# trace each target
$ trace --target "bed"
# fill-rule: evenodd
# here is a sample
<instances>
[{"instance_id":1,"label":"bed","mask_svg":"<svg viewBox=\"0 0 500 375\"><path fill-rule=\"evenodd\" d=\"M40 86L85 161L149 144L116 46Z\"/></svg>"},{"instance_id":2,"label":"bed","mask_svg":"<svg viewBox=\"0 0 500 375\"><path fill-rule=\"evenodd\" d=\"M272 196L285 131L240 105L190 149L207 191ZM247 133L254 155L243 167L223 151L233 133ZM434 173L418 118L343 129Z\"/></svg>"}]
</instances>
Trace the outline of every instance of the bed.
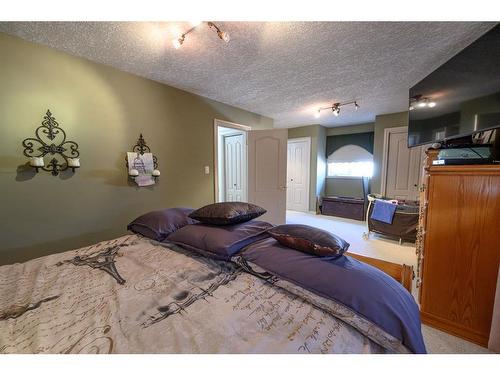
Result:
<instances>
[{"instance_id":1,"label":"bed","mask_svg":"<svg viewBox=\"0 0 500 375\"><path fill-rule=\"evenodd\" d=\"M425 353L417 307L409 293L397 282L387 275L380 277L380 270L366 272L365 264L349 256L344 256L342 262L322 262L317 269L316 260L280 246L274 239L260 236L228 259L215 259L168 241L160 242L134 234L79 249L43 257L23 263L0 267L0 353ZM321 271L325 275L338 273L337 278L355 285L361 273L393 294L388 296L382 289L379 296L363 297L372 299L377 308L386 297L390 301L383 306L391 312L372 316L349 305L349 298L356 304L363 304L356 294L347 294L332 298L326 282L309 286L307 281L302 284L293 278L299 264L302 269L321 270L325 267L337 267L339 272ZM269 259L269 255L298 260L281 266ZM405 275L405 270L389 267L396 274Z\"/></svg>"}]
</instances>

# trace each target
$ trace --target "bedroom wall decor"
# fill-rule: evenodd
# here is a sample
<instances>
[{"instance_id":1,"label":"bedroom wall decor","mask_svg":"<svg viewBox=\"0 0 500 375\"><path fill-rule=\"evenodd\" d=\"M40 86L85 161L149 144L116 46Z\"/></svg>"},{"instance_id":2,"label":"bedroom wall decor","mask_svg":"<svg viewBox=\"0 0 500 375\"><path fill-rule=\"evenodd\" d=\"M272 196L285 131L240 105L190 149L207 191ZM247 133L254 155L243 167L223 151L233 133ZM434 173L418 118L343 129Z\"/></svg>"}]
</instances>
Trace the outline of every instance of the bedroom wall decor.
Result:
<instances>
[{"instance_id":1,"label":"bedroom wall decor","mask_svg":"<svg viewBox=\"0 0 500 375\"><path fill-rule=\"evenodd\" d=\"M66 140L66 133L59 125L55 118L48 109L41 124L35 131L36 138L25 138L22 143L24 147L24 155L29 158L29 165L35 169L38 174L39 169L50 172L53 176L57 176L61 172L70 168L73 172L80 167L79 153L77 142ZM46 164L44 158L48 154L52 155L52 159Z\"/></svg>"},{"instance_id":2,"label":"bedroom wall decor","mask_svg":"<svg viewBox=\"0 0 500 375\"><path fill-rule=\"evenodd\" d=\"M254 129L269 129L273 127L272 119L199 96L153 81L0 32L0 111L2 115L0 119L0 193L3 198L0 220L0 264L10 264L73 248L78 248L126 234L126 228L131 219L149 211L167 207L200 207L214 202L214 174L204 174L204 165L212 171L214 158L213 135L213 122L215 118L250 126ZM22 151L21 140L32 136L48 107L70 138L79 144L81 168L73 174L70 169L56 177L46 172L35 173L35 169L28 166L19 167L29 161ZM135 188L135 182L128 177L124 159L127 151L131 151L141 132L160 164L161 175L156 184L148 188ZM47 214L57 218L58 226L54 230L54 220L47 220ZM58 204L54 204L54 199L39 199L39 197L56 197Z\"/></svg>"},{"instance_id":3,"label":"bedroom wall decor","mask_svg":"<svg viewBox=\"0 0 500 375\"><path fill-rule=\"evenodd\" d=\"M126 163L128 170L129 177L133 179L137 184L139 186L148 186L154 184L160 175L160 171L158 169L157 157L152 154L150 148L146 143L141 132L136 144L134 146L131 152L127 152Z\"/></svg>"}]
</instances>

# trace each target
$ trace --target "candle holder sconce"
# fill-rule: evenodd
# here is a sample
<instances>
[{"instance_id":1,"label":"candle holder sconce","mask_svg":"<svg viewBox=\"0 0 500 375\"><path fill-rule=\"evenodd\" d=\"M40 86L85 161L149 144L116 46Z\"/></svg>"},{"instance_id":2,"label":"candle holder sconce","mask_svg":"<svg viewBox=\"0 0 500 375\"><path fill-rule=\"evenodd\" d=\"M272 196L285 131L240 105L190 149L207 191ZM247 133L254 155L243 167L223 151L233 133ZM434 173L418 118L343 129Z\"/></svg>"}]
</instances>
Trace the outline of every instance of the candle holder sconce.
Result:
<instances>
[{"instance_id":1,"label":"candle holder sconce","mask_svg":"<svg viewBox=\"0 0 500 375\"><path fill-rule=\"evenodd\" d=\"M43 119L42 123L35 131L36 138L26 138L22 143L24 149L23 154L30 159L29 164L38 173L40 169L49 172L55 177L61 172L70 169L74 172L80 165L78 146L76 142L66 140L66 133L59 125L55 118L48 109ZM49 154L53 156L46 166L44 157Z\"/></svg>"},{"instance_id":2,"label":"candle holder sconce","mask_svg":"<svg viewBox=\"0 0 500 375\"><path fill-rule=\"evenodd\" d=\"M143 137L142 133L141 133L136 144L133 146L132 152L136 152L138 156L147 153L151 153L150 147L146 143ZM145 172L145 167L143 162L138 158L140 165L136 165L134 162L133 168L129 169L129 164L127 156L125 159L129 177L134 180L141 172ZM158 166L157 157L154 155L152 155L153 165L152 178L156 181L160 175L160 171L158 170Z\"/></svg>"}]
</instances>

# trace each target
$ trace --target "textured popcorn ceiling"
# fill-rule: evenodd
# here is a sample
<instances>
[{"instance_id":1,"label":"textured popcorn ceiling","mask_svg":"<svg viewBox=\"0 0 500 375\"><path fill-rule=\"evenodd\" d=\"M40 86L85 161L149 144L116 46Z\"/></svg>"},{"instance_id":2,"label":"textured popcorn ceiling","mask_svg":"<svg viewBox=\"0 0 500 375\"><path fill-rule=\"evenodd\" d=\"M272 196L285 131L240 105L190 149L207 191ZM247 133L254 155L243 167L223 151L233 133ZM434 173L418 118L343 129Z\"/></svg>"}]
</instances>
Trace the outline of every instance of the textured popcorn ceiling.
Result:
<instances>
[{"instance_id":1,"label":"textured popcorn ceiling","mask_svg":"<svg viewBox=\"0 0 500 375\"><path fill-rule=\"evenodd\" d=\"M171 41L176 35L191 28L188 22L44 22L0 22L0 30L7 33L148 78L203 96L273 118L277 128L320 123L326 127L373 121L376 115L407 110L409 88L492 27L494 23L472 22L277 22L220 22L219 27L230 34L232 40L227 44L218 39L216 34L204 24L188 35L182 49L174 50ZM319 120L313 116L317 107L357 99L361 109L355 112L353 106L342 108L341 115L336 117L326 110Z\"/></svg>"}]
</instances>

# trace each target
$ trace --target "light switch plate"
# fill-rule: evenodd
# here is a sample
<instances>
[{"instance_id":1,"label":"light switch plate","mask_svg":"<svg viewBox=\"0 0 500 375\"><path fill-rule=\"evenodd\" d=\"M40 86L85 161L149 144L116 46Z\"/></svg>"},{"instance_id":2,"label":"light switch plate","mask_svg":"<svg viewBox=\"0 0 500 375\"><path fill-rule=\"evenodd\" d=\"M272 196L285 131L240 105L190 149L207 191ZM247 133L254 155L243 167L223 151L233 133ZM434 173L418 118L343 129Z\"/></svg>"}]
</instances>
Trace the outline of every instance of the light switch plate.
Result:
<instances>
[{"instance_id":1,"label":"light switch plate","mask_svg":"<svg viewBox=\"0 0 500 375\"><path fill-rule=\"evenodd\" d=\"M206 175L210 174L210 170L209 166L205 166L204 169L204 171Z\"/></svg>"}]
</instances>

